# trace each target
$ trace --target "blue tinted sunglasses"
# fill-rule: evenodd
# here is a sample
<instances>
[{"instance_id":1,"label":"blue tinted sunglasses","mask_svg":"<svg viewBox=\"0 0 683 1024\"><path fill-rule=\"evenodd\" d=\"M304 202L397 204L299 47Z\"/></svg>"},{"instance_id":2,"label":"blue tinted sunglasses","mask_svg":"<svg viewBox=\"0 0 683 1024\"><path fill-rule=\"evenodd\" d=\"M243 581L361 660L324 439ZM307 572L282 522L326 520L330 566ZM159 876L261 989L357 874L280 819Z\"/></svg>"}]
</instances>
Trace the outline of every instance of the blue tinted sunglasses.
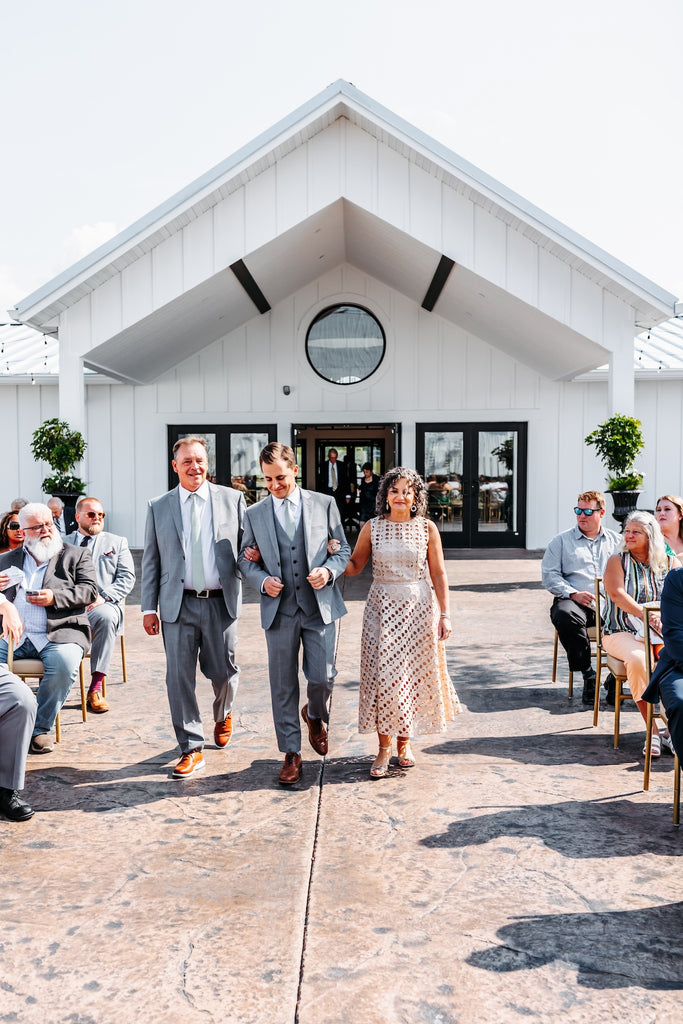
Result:
<instances>
[{"instance_id":1,"label":"blue tinted sunglasses","mask_svg":"<svg viewBox=\"0 0 683 1024\"><path fill-rule=\"evenodd\" d=\"M582 509L578 507L575 507L574 510L575 515L579 516L582 514L585 516L591 517L594 514L599 514L603 509L596 509L590 508L586 509Z\"/></svg>"}]
</instances>

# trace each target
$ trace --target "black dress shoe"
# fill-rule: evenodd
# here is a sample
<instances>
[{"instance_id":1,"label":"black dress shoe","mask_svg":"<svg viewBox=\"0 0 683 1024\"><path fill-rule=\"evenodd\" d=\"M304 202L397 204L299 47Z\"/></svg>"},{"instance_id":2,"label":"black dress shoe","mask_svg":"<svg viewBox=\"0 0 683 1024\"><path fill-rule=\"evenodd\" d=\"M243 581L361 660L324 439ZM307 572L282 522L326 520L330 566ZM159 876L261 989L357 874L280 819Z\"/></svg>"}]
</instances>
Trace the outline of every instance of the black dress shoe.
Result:
<instances>
[{"instance_id":1,"label":"black dress shoe","mask_svg":"<svg viewBox=\"0 0 683 1024\"><path fill-rule=\"evenodd\" d=\"M0 813L10 820L18 822L30 819L34 815L34 810L24 801L19 796L17 791L0 787Z\"/></svg>"}]
</instances>

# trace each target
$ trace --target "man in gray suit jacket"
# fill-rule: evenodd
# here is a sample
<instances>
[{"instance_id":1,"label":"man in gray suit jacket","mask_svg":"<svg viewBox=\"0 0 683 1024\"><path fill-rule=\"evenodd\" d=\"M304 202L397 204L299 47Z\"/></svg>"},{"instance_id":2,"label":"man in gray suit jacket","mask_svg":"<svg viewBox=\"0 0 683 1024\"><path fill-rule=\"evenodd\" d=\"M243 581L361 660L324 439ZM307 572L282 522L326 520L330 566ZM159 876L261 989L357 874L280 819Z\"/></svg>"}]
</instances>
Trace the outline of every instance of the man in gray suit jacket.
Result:
<instances>
[{"instance_id":1,"label":"man in gray suit jacket","mask_svg":"<svg viewBox=\"0 0 683 1024\"><path fill-rule=\"evenodd\" d=\"M38 688L38 707L30 748L31 753L44 754L54 750L50 732L78 674L80 662L90 648L90 630L86 609L97 597L97 582L94 568L88 551L65 546L54 526L50 509L44 504L29 503L20 510L19 517L25 536L23 547L0 555L0 587L6 598L14 604L24 625L24 631L19 644L15 645L19 657L38 658L43 662L44 672ZM7 661L7 642L0 642L0 663Z\"/></svg>"},{"instance_id":2,"label":"man in gray suit jacket","mask_svg":"<svg viewBox=\"0 0 683 1024\"><path fill-rule=\"evenodd\" d=\"M244 575L261 595L261 622L266 636L273 717L280 751L286 755L278 780L287 786L298 781L302 772L298 661L299 649L303 646L303 668L307 681L307 699L300 713L308 728L309 741L316 752L325 756L328 746L329 701L336 672L334 665L336 622L347 611L335 583L351 556L335 501L331 497L298 488L296 481L297 468L293 449L276 441L263 448L259 459L270 496L247 509L243 546L238 564Z\"/></svg>"},{"instance_id":3,"label":"man in gray suit jacket","mask_svg":"<svg viewBox=\"0 0 683 1024\"><path fill-rule=\"evenodd\" d=\"M18 677L8 671L7 665L3 663L0 667L0 814L15 822L29 820L34 812L30 805L20 797L19 792L24 788L26 758L29 748L37 707L36 700L31 689ZM23 630L23 623L13 604L0 593L0 614L3 638L11 634L15 643L19 643Z\"/></svg>"},{"instance_id":4,"label":"man in gray suit jacket","mask_svg":"<svg viewBox=\"0 0 683 1024\"><path fill-rule=\"evenodd\" d=\"M88 708L95 713L106 713L110 707L101 695L115 646L115 641L123 622L123 603L135 584L135 570L132 556L126 538L103 531L105 513L101 503L95 497L85 496L78 499L75 515L78 530L66 536L66 543L89 549L96 572L99 592L94 602L88 606L87 612L92 634L91 663L91 681L87 697Z\"/></svg>"},{"instance_id":5,"label":"man in gray suit jacket","mask_svg":"<svg viewBox=\"0 0 683 1024\"><path fill-rule=\"evenodd\" d=\"M242 495L234 489L207 483L208 455L203 437L184 437L174 444L172 465L179 478L179 487L149 502L142 565L141 600L145 632L154 637L162 629L167 662L166 683L173 725L182 755L171 777L185 780L204 767L204 733L196 697L196 675L197 655L201 670L213 683L214 740L219 748L228 745L232 730L232 708L238 684L238 669L235 659L237 620L241 607L241 582L237 567L246 504Z\"/></svg>"}]
</instances>

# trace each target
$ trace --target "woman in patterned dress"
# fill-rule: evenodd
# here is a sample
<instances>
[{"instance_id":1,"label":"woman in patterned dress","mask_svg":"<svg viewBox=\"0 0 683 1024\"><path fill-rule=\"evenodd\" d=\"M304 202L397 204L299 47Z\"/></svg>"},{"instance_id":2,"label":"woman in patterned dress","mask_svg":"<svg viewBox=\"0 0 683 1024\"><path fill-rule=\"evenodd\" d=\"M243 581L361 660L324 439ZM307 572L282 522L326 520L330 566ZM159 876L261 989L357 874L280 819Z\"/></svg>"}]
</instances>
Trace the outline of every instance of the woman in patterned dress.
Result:
<instances>
[{"instance_id":1,"label":"woman in patterned dress","mask_svg":"<svg viewBox=\"0 0 683 1024\"><path fill-rule=\"evenodd\" d=\"M647 704L642 698L647 682L643 626L644 604L659 601L665 576L672 567L680 564L677 558L667 554L664 538L656 520L650 513L635 511L624 522L622 550L609 558L604 571L604 586L607 600L604 618L602 646L610 654L625 663L630 692L643 717L647 722ZM673 746L667 730L660 730L653 724L652 757L660 757L663 745L673 753ZM655 645L661 645L661 617L659 612L651 612L649 619Z\"/></svg>"},{"instance_id":2,"label":"woman in patterned dress","mask_svg":"<svg viewBox=\"0 0 683 1024\"><path fill-rule=\"evenodd\" d=\"M427 516L427 492L419 474L401 466L386 473L380 482L376 506L377 516L364 524L345 573L351 577L362 570L372 555L373 579L363 617L359 709L359 732L378 734L379 751L369 772L373 778L386 776L391 758L393 736L397 737L398 764L405 769L416 764L410 744L411 735L441 732L461 709L447 670L444 643L451 633L448 584L439 532Z\"/></svg>"}]
</instances>

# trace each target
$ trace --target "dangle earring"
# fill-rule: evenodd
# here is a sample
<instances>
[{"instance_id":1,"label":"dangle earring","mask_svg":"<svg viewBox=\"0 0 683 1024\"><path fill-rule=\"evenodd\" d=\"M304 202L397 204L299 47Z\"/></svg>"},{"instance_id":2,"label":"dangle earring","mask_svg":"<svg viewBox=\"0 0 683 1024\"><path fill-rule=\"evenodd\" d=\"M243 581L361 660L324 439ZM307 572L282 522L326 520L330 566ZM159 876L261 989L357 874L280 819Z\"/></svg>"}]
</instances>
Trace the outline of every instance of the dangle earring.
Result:
<instances>
[{"instance_id":1,"label":"dangle earring","mask_svg":"<svg viewBox=\"0 0 683 1024\"><path fill-rule=\"evenodd\" d=\"M410 511L413 516L416 514L417 510L417 506L415 502L414 502L411 507Z\"/></svg>"},{"instance_id":2,"label":"dangle earring","mask_svg":"<svg viewBox=\"0 0 683 1024\"><path fill-rule=\"evenodd\" d=\"M385 503L385 512L388 513L390 512L390 506L387 500Z\"/></svg>"}]
</instances>

